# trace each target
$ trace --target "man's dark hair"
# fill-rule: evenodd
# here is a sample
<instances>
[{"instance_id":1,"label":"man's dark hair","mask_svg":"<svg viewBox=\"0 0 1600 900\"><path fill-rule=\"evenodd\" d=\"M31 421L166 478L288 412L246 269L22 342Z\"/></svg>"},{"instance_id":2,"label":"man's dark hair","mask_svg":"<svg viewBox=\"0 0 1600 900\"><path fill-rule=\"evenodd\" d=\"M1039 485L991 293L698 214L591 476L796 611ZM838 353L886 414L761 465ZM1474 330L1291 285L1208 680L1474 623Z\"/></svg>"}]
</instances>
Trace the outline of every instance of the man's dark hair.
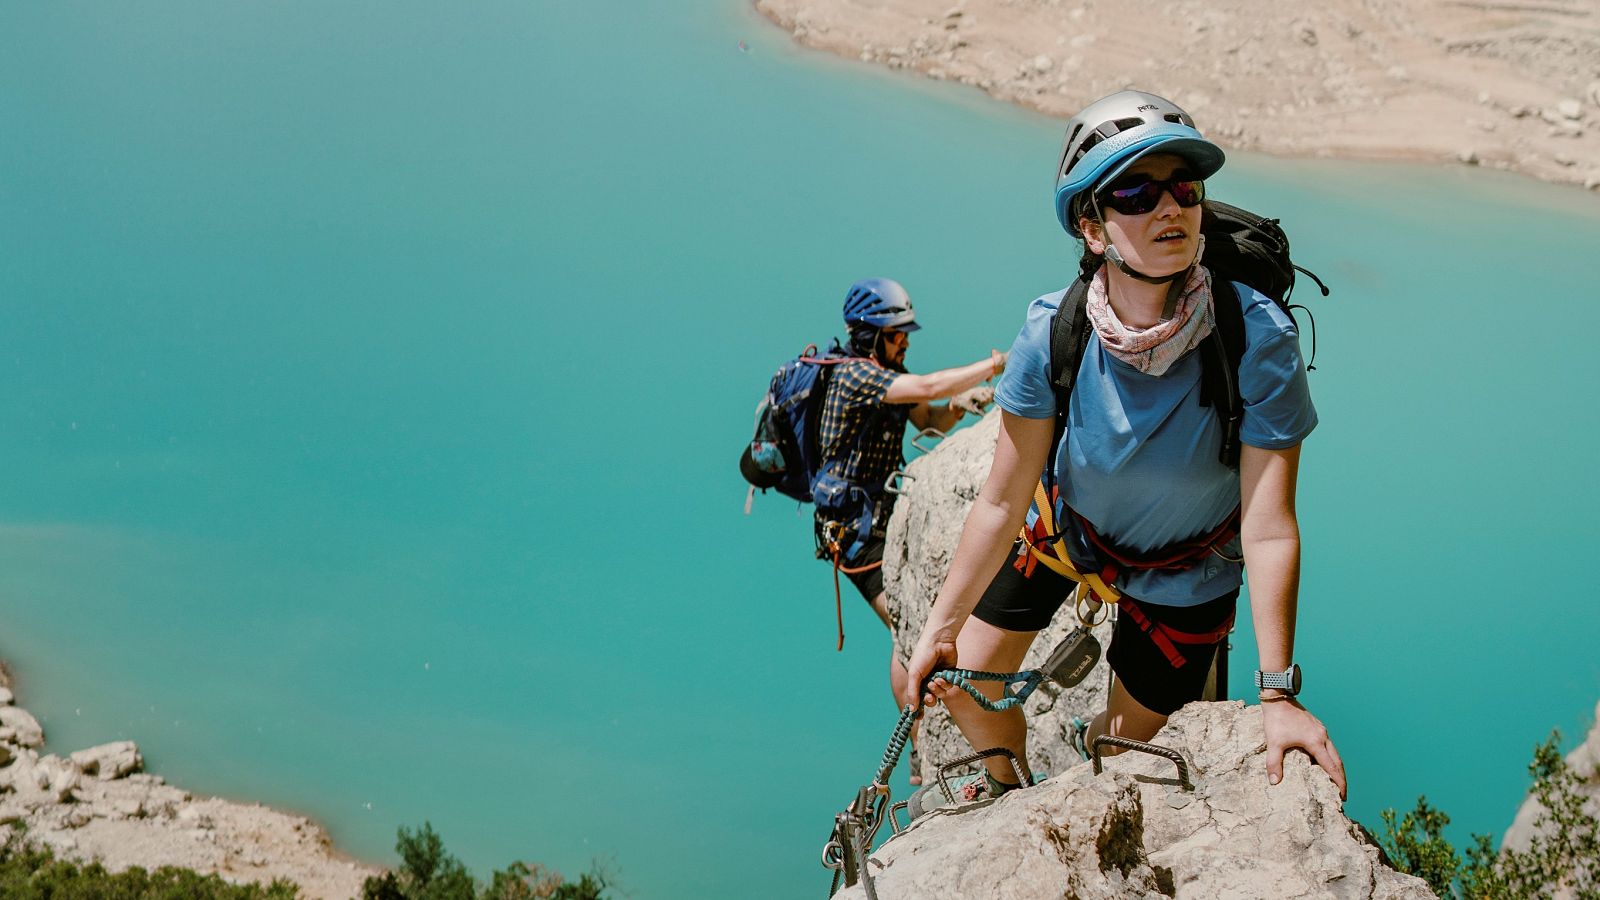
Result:
<instances>
[{"instance_id":1,"label":"man's dark hair","mask_svg":"<svg viewBox=\"0 0 1600 900\"><path fill-rule=\"evenodd\" d=\"M853 355L870 358L892 371L903 373L907 371L902 364L891 365L887 360L883 351L884 330L868 324L859 323L851 326L848 350Z\"/></svg>"}]
</instances>

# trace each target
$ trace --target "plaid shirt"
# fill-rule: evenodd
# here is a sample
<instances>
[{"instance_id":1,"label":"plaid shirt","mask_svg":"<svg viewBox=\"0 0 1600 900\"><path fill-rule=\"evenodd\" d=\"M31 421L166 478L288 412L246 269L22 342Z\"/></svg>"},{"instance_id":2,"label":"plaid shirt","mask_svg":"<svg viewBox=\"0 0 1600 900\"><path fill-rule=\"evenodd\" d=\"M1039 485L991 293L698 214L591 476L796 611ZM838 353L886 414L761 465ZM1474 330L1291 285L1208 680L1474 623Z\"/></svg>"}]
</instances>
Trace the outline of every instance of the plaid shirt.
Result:
<instances>
[{"instance_id":1,"label":"plaid shirt","mask_svg":"<svg viewBox=\"0 0 1600 900\"><path fill-rule=\"evenodd\" d=\"M866 488L873 496L880 496L887 477L904 464L903 447L904 432L912 404L884 404L883 397L897 374L868 360L852 360L838 364L831 376L824 402L820 433L820 446L823 465L843 459L840 474L848 483ZM880 502L875 519L876 528L883 528L893 507L892 502Z\"/></svg>"}]
</instances>

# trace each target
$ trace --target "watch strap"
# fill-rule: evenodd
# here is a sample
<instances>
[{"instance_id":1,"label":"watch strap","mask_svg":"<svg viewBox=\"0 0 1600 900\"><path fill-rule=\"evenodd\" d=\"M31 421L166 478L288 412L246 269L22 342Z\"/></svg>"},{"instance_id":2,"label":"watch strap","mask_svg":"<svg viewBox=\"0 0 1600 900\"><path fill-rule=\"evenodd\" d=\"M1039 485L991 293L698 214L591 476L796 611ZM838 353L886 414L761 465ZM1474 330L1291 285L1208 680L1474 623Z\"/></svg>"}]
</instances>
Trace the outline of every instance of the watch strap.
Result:
<instances>
[{"instance_id":1,"label":"watch strap","mask_svg":"<svg viewBox=\"0 0 1600 900\"><path fill-rule=\"evenodd\" d=\"M1271 689L1283 691L1291 696L1296 693L1294 682L1294 666L1281 672L1266 672L1258 669L1255 674L1255 686L1259 689Z\"/></svg>"}]
</instances>

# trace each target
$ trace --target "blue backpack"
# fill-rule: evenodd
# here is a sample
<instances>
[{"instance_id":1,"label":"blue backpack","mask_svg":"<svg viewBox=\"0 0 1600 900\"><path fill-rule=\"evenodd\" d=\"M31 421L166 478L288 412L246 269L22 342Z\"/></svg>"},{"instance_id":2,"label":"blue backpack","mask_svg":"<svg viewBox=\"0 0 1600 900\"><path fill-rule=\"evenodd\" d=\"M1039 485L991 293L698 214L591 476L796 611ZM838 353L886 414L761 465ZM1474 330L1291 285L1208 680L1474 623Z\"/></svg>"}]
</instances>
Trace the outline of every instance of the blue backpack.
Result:
<instances>
[{"instance_id":1,"label":"blue backpack","mask_svg":"<svg viewBox=\"0 0 1600 900\"><path fill-rule=\"evenodd\" d=\"M754 435L740 457L740 471L751 486L750 494L772 488L802 503L812 502L814 482L822 465L819 434L824 400L832 371L836 364L855 358L835 340L825 353L819 354L816 344L810 345L798 356L783 364L772 377L767 393L757 409Z\"/></svg>"}]
</instances>

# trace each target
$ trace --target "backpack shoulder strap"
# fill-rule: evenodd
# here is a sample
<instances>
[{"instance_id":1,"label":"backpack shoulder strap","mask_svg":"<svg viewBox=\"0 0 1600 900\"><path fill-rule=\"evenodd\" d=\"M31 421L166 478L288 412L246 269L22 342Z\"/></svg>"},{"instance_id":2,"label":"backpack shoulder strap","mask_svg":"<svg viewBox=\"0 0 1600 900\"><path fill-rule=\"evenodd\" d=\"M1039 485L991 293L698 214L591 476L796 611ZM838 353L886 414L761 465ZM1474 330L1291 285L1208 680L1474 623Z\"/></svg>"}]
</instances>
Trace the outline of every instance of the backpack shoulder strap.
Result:
<instances>
[{"instance_id":1,"label":"backpack shoulder strap","mask_svg":"<svg viewBox=\"0 0 1600 900\"><path fill-rule=\"evenodd\" d=\"M1052 320L1050 341L1051 385L1056 395L1058 420L1064 421L1074 385L1088 341L1090 326L1086 310L1087 298L1087 283L1079 278L1066 292Z\"/></svg>"},{"instance_id":2,"label":"backpack shoulder strap","mask_svg":"<svg viewBox=\"0 0 1600 900\"><path fill-rule=\"evenodd\" d=\"M1200 404L1214 408L1223 430L1223 436L1219 459L1226 465L1237 469L1241 450L1240 431L1243 406L1238 374L1247 343L1241 296L1231 279L1219 278L1213 283L1213 301L1215 325L1210 338L1201 347L1202 374Z\"/></svg>"},{"instance_id":3,"label":"backpack shoulder strap","mask_svg":"<svg viewBox=\"0 0 1600 900\"><path fill-rule=\"evenodd\" d=\"M1090 336L1090 325L1087 313L1087 282L1080 277L1068 288L1051 322L1050 337L1050 383L1056 399L1056 414L1051 447L1051 460L1054 460L1054 451L1065 434L1070 402L1075 382ZM1051 467L1047 463L1047 476Z\"/></svg>"}]
</instances>

